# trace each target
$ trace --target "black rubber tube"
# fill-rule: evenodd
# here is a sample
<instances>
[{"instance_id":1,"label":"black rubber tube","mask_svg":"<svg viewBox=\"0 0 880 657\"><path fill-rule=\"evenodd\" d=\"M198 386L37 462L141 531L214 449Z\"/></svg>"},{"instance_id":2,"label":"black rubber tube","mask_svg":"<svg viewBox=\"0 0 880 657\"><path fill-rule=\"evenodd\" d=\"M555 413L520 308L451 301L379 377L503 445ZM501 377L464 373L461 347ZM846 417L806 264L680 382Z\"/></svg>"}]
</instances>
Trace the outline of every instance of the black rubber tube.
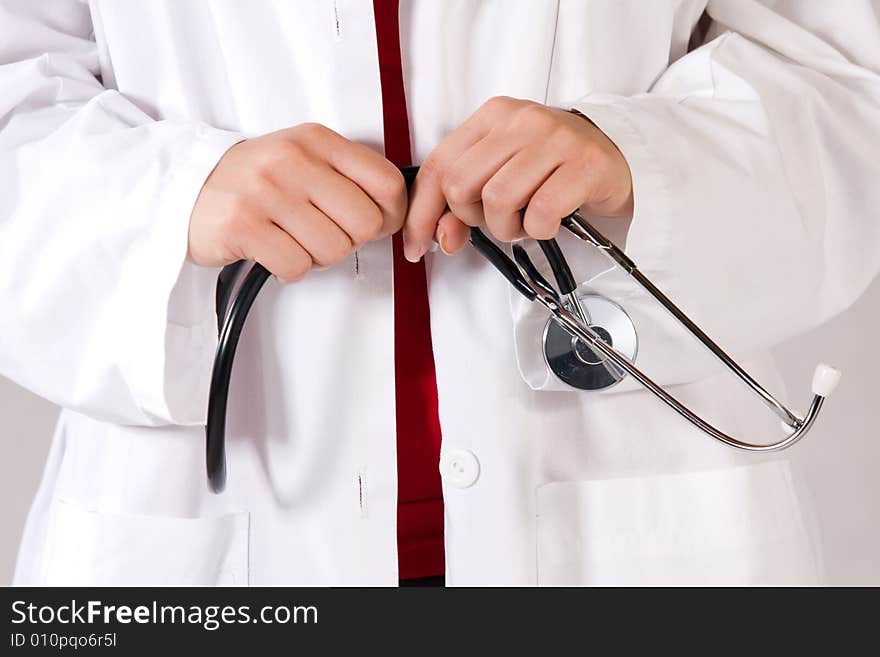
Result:
<instances>
[{"instance_id":1,"label":"black rubber tube","mask_svg":"<svg viewBox=\"0 0 880 657\"><path fill-rule=\"evenodd\" d=\"M555 238L547 240L539 240L538 242L554 274L559 290L562 295L568 295L576 290L577 284L569 266Z\"/></svg>"},{"instance_id":2,"label":"black rubber tube","mask_svg":"<svg viewBox=\"0 0 880 657\"><path fill-rule=\"evenodd\" d=\"M206 469L210 488L215 494L225 490L226 478L225 430L228 395L234 358L238 342L248 313L260 290L270 275L269 271L256 262L248 273L233 301L222 328L215 356L210 387L206 433Z\"/></svg>"},{"instance_id":3,"label":"black rubber tube","mask_svg":"<svg viewBox=\"0 0 880 657\"><path fill-rule=\"evenodd\" d=\"M470 244L482 255L522 294L531 301L536 295L512 260L478 228L472 227L470 231Z\"/></svg>"},{"instance_id":4,"label":"black rubber tube","mask_svg":"<svg viewBox=\"0 0 880 657\"><path fill-rule=\"evenodd\" d=\"M520 244L513 244L512 249L515 261L532 280L532 282L549 295L558 299L558 295L556 291L544 277L540 273L528 255L524 247Z\"/></svg>"},{"instance_id":5,"label":"black rubber tube","mask_svg":"<svg viewBox=\"0 0 880 657\"><path fill-rule=\"evenodd\" d=\"M406 167L399 167L404 179L407 191L409 191L412 185L419 170L419 166L410 166Z\"/></svg>"},{"instance_id":6,"label":"black rubber tube","mask_svg":"<svg viewBox=\"0 0 880 657\"><path fill-rule=\"evenodd\" d=\"M223 268L218 278L216 294L216 309L219 331L219 340L215 356L209 393L206 433L206 470L210 489L215 493L221 493L225 488L227 471L226 466L225 434L229 387L236 349L247 315L257 296L271 273L256 262L245 278L232 303L231 309L227 312L227 306L236 278L245 261L240 261ZM418 172L418 166L400 168L408 191Z\"/></svg>"},{"instance_id":7,"label":"black rubber tube","mask_svg":"<svg viewBox=\"0 0 880 657\"><path fill-rule=\"evenodd\" d=\"M218 334L222 332L224 321L235 282L241 270L246 263L246 260L240 260L224 267L223 267L218 277L215 300L215 306L217 318Z\"/></svg>"}]
</instances>

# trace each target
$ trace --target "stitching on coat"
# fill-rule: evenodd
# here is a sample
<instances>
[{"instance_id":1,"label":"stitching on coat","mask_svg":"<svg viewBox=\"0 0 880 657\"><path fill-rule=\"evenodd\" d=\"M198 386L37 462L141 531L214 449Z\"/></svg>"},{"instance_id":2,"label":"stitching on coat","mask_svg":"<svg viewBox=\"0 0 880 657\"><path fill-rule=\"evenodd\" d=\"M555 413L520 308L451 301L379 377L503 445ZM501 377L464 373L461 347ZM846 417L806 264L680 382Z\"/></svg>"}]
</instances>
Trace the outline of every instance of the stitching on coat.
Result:
<instances>
[{"instance_id":1,"label":"stitching on coat","mask_svg":"<svg viewBox=\"0 0 880 657\"><path fill-rule=\"evenodd\" d=\"M359 470L357 475L358 493L358 501L362 518L367 517L367 504L365 480L365 469Z\"/></svg>"},{"instance_id":2,"label":"stitching on coat","mask_svg":"<svg viewBox=\"0 0 880 657\"><path fill-rule=\"evenodd\" d=\"M333 5L335 36L337 41L342 40L341 30L341 26L340 15L338 5L338 0L334 0Z\"/></svg>"}]
</instances>

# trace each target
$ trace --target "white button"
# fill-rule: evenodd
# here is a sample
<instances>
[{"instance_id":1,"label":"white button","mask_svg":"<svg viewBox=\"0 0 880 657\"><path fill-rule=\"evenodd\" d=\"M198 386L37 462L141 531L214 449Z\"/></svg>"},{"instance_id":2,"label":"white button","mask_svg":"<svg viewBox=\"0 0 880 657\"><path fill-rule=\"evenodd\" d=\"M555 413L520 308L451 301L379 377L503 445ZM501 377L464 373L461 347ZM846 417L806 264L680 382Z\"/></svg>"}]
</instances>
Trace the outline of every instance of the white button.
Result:
<instances>
[{"instance_id":1,"label":"white button","mask_svg":"<svg viewBox=\"0 0 880 657\"><path fill-rule=\"evenodd\" d=\"M479 477L480 471L480 466L477 457L470 451L463 449L453 449L445 452L441 466L441 470L444 480L456 487L461 488L465 488L469 487L475 483Z\"/></svg>"}]
</instances>

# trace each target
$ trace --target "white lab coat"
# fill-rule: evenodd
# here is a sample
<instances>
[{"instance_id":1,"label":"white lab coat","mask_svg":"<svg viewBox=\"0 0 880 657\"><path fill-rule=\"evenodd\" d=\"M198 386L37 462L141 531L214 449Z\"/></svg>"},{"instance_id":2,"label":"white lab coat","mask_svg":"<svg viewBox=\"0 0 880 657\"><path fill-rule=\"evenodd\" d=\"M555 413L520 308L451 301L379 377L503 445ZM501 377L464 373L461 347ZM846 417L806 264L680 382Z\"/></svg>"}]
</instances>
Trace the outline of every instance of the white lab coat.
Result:
<instances>
[{"instance_id":1,"label":"white lab coat","mask_svg":"<svg viewBox=\"0 0 880 657\"><path fill-rule=\"evenodd\" d=\"M351 139L383 148L382 110L372 3L354 0L300 2L0 0L0 373L64 407L44 477L26 528L16 576L19 584L396 584L396 481L391 240L368 244L354 257L292 286L268 282L248 321L236 359L228 418L229 482L222 496L207 492L203 424L216 332L213 292L217 272L185 263L188 216L203 182L225 150L241 139L307 121L320 121ZM710 0L712 24L703 46L689 52L688 44L706 0L414 1L400 2L401 38L414 161L418 162L486 99L502 94L582 111L616 142L633 170L635 206L633 222L598 220L661 287L770 388L803 409L809 397L808 384L785 397L766 349L841 312L859 296L879 269L880 37L877 2ZM785 453L766 457L736 452L707 438L631 382L602 394L565 391L553 380L539 352L546 311L518 296L475 251L427 255L427 270L440 411L448 584L801 584L821 582L821 565L810 523L810 504ZM621 302L638 325L641 366L721 428L753 440L780 436L777 418L598 253L563 236L562 243L583 286ZM5 436L6 458L15 458L15 436Z\"/></svg>"}]
</instances>

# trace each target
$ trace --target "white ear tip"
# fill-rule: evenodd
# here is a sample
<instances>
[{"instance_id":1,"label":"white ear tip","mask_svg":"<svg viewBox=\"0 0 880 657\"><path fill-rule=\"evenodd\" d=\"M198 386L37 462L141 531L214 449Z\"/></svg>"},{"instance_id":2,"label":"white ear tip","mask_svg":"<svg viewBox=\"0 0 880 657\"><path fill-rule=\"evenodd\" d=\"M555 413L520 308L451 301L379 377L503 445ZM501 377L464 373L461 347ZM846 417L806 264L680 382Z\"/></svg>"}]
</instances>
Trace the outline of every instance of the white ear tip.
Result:
<instances>
[{"instance_id":1,"label":"white ear tip","mask_svg":"<svg viewBox=\"0 0 880 657\"><path fill-rule=\"evenodd\" d=\"M840 371L835 368L821 362L815 369L812 384L812 388L813 394L828 398L838 384L842 375Z\"/></svg>"}]
</instances>

